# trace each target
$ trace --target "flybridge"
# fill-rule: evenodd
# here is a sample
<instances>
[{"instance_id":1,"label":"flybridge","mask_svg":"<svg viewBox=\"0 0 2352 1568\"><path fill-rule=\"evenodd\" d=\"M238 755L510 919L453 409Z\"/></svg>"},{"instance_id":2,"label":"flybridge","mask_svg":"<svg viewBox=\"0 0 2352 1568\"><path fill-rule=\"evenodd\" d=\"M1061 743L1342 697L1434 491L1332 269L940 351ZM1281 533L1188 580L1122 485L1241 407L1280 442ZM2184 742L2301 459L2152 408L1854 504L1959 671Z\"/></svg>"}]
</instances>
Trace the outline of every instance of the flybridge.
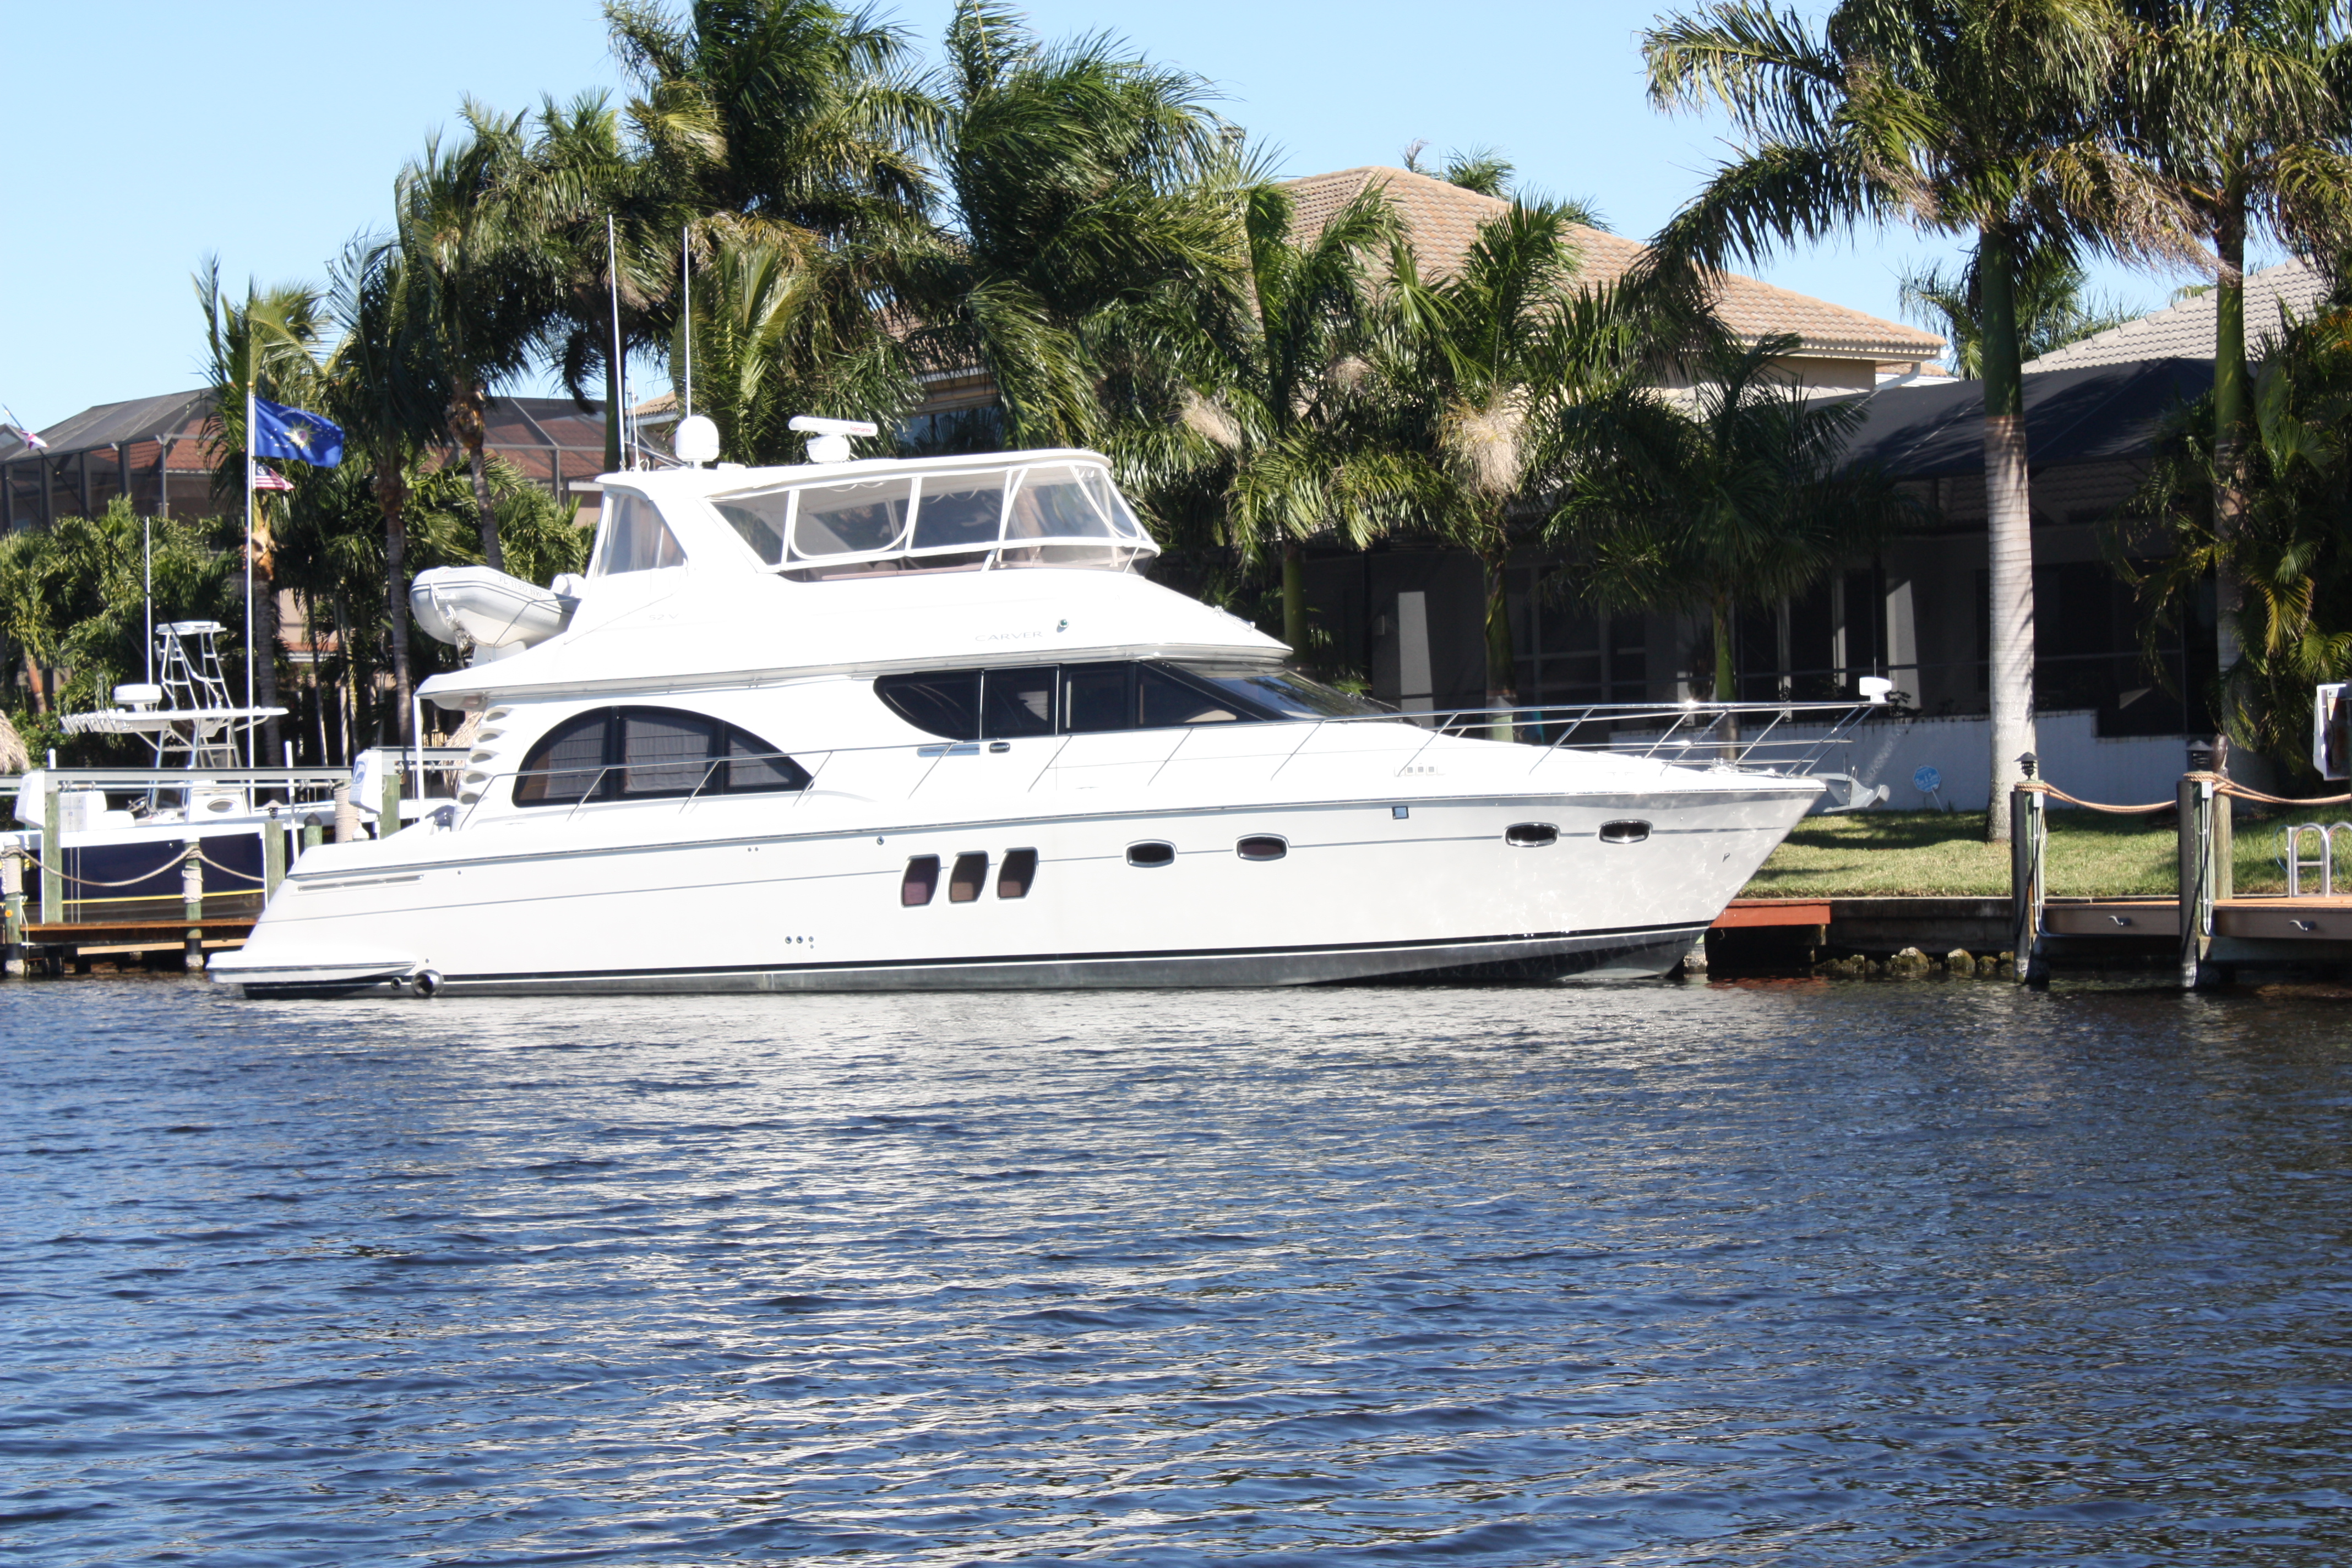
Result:
<instances>
[{"instance_id":1,"label":"flybridge","mask_svg":"<svg viewBox=\"0 0 2352 1568\"><path fill-rule=\"evenodd\" d=\"M1158 551L1100 465L1078 461L1007 464L982 460L967 466L847 477L835 471L821 481L773 484L712 495L709 503L762 563L797 580L814 581L898 572L1055 566L1122 570Z\"/></svg>"}]
</instances>

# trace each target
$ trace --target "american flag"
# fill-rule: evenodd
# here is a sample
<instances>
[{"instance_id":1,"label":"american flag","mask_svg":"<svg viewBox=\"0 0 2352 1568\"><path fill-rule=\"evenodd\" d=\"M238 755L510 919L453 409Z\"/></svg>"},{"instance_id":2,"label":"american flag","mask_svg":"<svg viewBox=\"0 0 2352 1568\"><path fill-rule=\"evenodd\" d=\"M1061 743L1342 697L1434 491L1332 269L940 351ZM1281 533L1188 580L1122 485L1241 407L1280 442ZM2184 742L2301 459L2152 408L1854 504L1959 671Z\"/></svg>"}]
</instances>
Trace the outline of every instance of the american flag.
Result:
<instances>
[{"instance_id":1,"label":"american flag","mask_svg":"<svg viewBox=\"0 0 2352 1568\"><path fill-rule=\"evenodd\" d=\"M252 464L252 482L256 491L291 491L295 487L289 479L257 461Z\"/></svg>"}]
</instances>

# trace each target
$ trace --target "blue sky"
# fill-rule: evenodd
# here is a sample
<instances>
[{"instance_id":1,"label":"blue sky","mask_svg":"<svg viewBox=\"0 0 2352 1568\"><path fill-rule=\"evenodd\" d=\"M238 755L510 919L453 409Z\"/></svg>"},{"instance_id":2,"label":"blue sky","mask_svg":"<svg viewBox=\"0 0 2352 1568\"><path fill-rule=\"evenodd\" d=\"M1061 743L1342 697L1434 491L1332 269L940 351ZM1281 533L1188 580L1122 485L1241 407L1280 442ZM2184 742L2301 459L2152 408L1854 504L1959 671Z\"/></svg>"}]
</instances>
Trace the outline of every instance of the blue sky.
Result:
<instances>
[{"instance_id":1,"label":"blue sky","mask_svg":"<svg viewBox=\"0 0 2352 1568\"><path fill-rule=\"evenodd\" d=\"M509 110L620 81L593 0L404 0L398 5L240 1L232 5L141 3L8 7L10 166L0 232L0 396L37 428L90 405L198 384L202 331L187 279L207 254L217 254L229 281L317 279L348 237L384 222L394 174L468 93ZM1162 6L1035 0L1031 17L1046 36L1107 29L1219 85L1227 115L1280 151L1286 174L1398 161L1406 143L1501 149L1531 189L1591 197L1620 233L1652 233L1724 155L1719 124L1659 116L1645 106L1636 37L1660 6L1616 0L1461 5L1208 0ZM1897 316L1896 279L1906 267L1954 252L1949 245L1901 232L1863 235L1752 269L1782 285L1887 317ZM2097 289L2150 309L2181 279L2106 268ZM903 0L890 10L925 43L939 37L952 0Z\"/></svg>"}]
</instances>

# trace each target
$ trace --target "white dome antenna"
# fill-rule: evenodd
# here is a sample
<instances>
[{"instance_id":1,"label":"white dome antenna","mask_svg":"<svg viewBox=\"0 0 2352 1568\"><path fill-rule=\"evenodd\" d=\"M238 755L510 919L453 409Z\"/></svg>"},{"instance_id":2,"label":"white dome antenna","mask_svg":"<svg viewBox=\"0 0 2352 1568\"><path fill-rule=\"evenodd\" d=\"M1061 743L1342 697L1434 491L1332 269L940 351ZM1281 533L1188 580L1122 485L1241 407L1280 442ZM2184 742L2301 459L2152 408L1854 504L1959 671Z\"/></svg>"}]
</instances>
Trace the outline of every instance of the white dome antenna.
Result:
<instances>
[{"instance_id":1,"label":"white dome antenna","mask_svg":"<svg viewBox=\"0 0 2352 1568\"><path fill-rule=\"evenodd\" d=\"M672 444L674 454L687 463L698 467L716 458L719 451L719 433L714 422L704 416L689 416L679 423L673 434Z\"/></svg>"},{"instance_id":2,"label":"white dome antenna","mask_svg":"<svg viewBox=\"0 0 2352 1568\"><path fill-rule=\"evenodd\" d=\"M852 457L850 437L871 437L878 435L878 426L871 422L799 416L789 421L788 429L811 435L807 449L808 461L817 464L831 464L849 461Z\"/></svg>"}]
</instances>

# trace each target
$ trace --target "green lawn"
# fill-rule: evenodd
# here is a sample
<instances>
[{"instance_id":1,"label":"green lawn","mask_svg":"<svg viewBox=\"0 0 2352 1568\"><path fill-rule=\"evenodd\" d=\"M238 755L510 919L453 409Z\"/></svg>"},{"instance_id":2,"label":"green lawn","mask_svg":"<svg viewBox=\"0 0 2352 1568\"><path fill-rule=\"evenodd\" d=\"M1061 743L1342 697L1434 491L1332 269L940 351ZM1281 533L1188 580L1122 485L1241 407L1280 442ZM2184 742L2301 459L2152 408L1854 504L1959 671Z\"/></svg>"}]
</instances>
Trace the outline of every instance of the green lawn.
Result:
<instances>
[{"instance_id":1,"label":"green lawn","mask_svg":"<svg viewBox=\"0 0 2352 1568\"><path fill-rule=\"evenodd\" d=\"M2010 848L1985 842L1980 815L1876 811L1805 818L1744 889L1744 897L2007 895L2010 890ZM2054 896L2174 896L2177 892L2177 838L2169 812L2150 819L2059 809L2049 814L2048 891ZM2241 805L2236 811L2234 853L2237 891L2284 892L2281 828L2287 820L2337 820L2352 816L2352 808L2258 820ZM2338 835L2338 884L2352 891L2352 834Z\"/></svg>"}]
</instances>

